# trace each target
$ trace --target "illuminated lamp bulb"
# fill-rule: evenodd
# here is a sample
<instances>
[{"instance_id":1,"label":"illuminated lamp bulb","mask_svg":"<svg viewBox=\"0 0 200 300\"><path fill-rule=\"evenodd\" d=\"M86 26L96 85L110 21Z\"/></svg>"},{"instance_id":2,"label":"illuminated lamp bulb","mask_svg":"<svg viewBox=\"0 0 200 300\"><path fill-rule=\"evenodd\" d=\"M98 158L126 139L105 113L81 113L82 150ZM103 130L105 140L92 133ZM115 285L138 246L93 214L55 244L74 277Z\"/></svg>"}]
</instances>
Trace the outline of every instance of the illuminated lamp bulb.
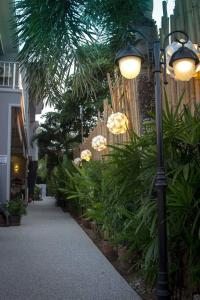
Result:
<instances>
[{"instance_id":1,"label":"illuminated lamp bulb","mask_svg":"<svg viewBox=\"0 0 200 300\"><path fill-rule=\"evenodd\" d=\"M184 81L188 81L192 78L195 73L196 68L199 63L199 59L195 52L192 50L184 46L182 46L175 52L173 54L170 60L169 64L172 68L173 67L175 78L177 80Z\"/></svg>"},{"instance_id":2,"label":"illuminated lamp bulb","mask_svg":"<svg viewBox=\"0 0 200 300\"><path fill-rule=\"evenodd\" d=\"M132 79L136 77L137 77L140 72L141 68L141 63L143 62L144 58L142 54L139 50L132 46L133 45L128 44L127 47L121 50L116 54L115 63L117 65L118 65L122 76L128 79Z\"/></svg>"},{"instance_id":3,"label":"illuminated lamp bulb","mask_svg":"<svg viewBox=\"0 0 200 300\"><path fill-rule=\"evenodd\" d=\"M75 165L80 166L82 161L80 157L78 157L74 159L73 162Z\"/></svg>"},{"instance_id":4,"label":"illuminated lamp bulb","mask_svg":"<svg viewBox=\"0 0 200 300\"><path fill-rule=\"evenodd\" d=\"M19 172L19 164L15 164L14 167L14 172L17 173Z\"/></svg>"},{"instance_id":5,"label":"illuminated lamp bulb","mask_svg":"<svg viewBox=\"0 0 200 300\"><path fill-rule=\"evenodd\" d=\"M122 134L126 132L128 128L128 120L125 114L121 113L122 112L117 112L112 114L108 117L107 126L110 132L114 134Z\"/></svg>"},{"instance_id":6,"label":"illuminated lamp bulb","mask_svg":"<svg viewBox=\"0 0 200 300\"><path fill-rule=\"evenodd\" d=\"M133 79L138 76L139 72L140 74L141 66L141 62L142 62L140 57L132 56L126 56L128 57L124 57L119 60L119 66L121 74L121 75L127 79Z\"/></svg>"},{"instance_id":7,"label":"illuminated lamp bulb","mask_svg":"<svg viewBox=\"0 0 200 300\"><path fill-rule=\"evenodd\" d=\"M90 150L86 149L87 150L83 150L81 153L81 159L86 161L90 161L92 157L92 154Z\"/></svg>"},{"instance_id":8,"label":"illuminated lamp bulb","mask_svg":"<svg viewBox=\"0 0 200 300\"><path fill-rule=\"evenodd\" d=\"M173 63L173 67L175 76L175 79L181 81L188 81L192 78L194 74L196 69L195 62L194 60L190 59L182 59L178 60Z\"/></svg>"},{"instance_id":9,"label":"illuminated lamp bulb","mask_svg":"<svg viewBox=\"0 0 200 300\"><path fill-rule=\"evenodd\" d=\"M107 146L105 145L107 145L107 141L105 137L101 135L99 135L95 137L92 140L92 146L95 150L100 151L104 150Z\"/></svg>"}]
</instances>

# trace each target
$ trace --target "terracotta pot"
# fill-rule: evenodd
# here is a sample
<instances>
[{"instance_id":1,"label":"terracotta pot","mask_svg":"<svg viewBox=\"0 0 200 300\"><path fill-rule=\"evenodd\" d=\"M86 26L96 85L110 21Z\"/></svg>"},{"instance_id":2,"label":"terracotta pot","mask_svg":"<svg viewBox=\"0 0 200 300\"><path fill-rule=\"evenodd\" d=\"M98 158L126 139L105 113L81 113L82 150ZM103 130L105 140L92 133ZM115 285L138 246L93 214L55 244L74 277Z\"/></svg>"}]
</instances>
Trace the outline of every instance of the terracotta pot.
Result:
<instances>
[{"instance_id":1,"label":"terracotta pot","mask_svg":"<svg viewBox=\"0 0 200 300\"><path fill-rule=\"evenodd\" d=\"M87 234L93 241L96 240L96 236L95 232L91 229L85 229L85 231Z\"/></svg>"},{"instance_id":2,"label":"terracotta pot","mask_svg":"<svg viewBox=\"0 0 200 300\"><path fill-rule=\"evenodd\" d=\"M131 267L131 260L129 256L129 252L126 246L118 246L118 260L120 269L124 272L128 272Z\"/></svg>"},{"instance_id":3,"label":"terracotta pot","mask_svg":"<svg viewBox=\"0 0 200 300\"><path fill-rule=\"evenodd\" d=\"M110 243L110 242L104 240L103 242L102 240L102 251L106 257L112 260L116 259L116 251L115 253L114 248Z\"/></svg>"},{"instance_id":4,"label":"terracotta pot","mask_svg":"<svg viewBox=\"0 0 200 300\"><path fill-rule=\"evenodd\" d=\"M63 211L64 212L69 212L69 205L67 201L65 200L64 199L61 207L61 208Z\"/></svg>"},{"instance_id":5,"label":"terracotta pot","mask_svg":"<svg viewBox=\"0 0 200 300\"><path fill-rule=\"evenodd\" d=\"M21 216L15 215L11 215L10 214L9 219L10 226L17 226L21 225Z\"/></svg>"},{"instance_id":6,"label":"terracotta pot","mask_svg":"<svg viewBox=\"0 0 200 300\"><path fill-rule=\"evenodd\" d=\"M91 223L88 219L82 218L82 221L81 222L84 227L88 229L91 229Z\"/></svg>"},{"instance_id":7,"label":"terracotta pot","mask_svg":"<svg viewBox=\"0 0 200 300\"><path fill-rule=\"evenodd\" d=\"M117 252L118 250L118 255L119 259L126 259L127 255L128 255L128 251L126 246L118 246Z\"/></svg>"},{"instance_id":8,"label":"terracotta pot","mask_svg":"<svg viewBox=\"0 0 200 300\"><path fill-rule=\"evenodd\" d=\"M0 227L2 227L6 225L5 218L4 219L3 215L0 214Z\"/></svg>"},{"instance_id":9,"label":"terracotta pot","mask_svg":"<svg viewBox=\"0 0 200 300\"><path fill-rule=\"evenodd\" d=\"M95 233L97 230L97 225L95 221L92 221L91 224L91 228Z\"/></svg>"}]
</instances>

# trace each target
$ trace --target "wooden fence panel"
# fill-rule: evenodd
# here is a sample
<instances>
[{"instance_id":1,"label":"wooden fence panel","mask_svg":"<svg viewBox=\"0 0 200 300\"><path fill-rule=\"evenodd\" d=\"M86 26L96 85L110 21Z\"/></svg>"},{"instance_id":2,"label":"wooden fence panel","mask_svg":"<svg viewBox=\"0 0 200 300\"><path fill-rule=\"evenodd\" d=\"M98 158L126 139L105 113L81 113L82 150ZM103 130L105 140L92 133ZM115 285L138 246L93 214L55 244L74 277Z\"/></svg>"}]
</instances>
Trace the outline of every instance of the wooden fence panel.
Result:
<instances>
[{"instance_id":1,"label":"wooden fence panel","mask_svg":"<svg viewBox=\"0 0 200 300\"><path fill-rule=\"evenodd\" d=\"M107 143L110 145L127 142L129 139L128 133L117 135L110 133L106 125L109 115L115 112L124 112L129 120L129 129L134 130L137 134L141 134L141 111L137 79L129 80L118 78L117 77L113 83L108 73L108 83L110 91L111 101L111 105L108 104L108 100L104 100L103 107L103 115L98 117L98 121L96 127L91 131L89 135L80 146L79 148L74 150L74 158L79 157L82 150L88 149L92 152L93 160L100 160L106 154L108 154L108 149L101 152L94 150L91 145L93 137L97 135L102 135L107 138ZM167 15L166 2L163 3L163 8L162 27L160 30L160 36L162 43L165 35L169 32L169 24L172 32L174 30L185 30L189 35L192 43L200 45L200 0L176 0L174 15L170 16L170 20ZM193 111L196 104L200 104L200 75L188 82L178 82L168 76L168 85L163 86L163 96L165 88L170 106L175 109L182 94L185 93L180 108L181 110L185 104Z\"/></svg>"}]
</instances>

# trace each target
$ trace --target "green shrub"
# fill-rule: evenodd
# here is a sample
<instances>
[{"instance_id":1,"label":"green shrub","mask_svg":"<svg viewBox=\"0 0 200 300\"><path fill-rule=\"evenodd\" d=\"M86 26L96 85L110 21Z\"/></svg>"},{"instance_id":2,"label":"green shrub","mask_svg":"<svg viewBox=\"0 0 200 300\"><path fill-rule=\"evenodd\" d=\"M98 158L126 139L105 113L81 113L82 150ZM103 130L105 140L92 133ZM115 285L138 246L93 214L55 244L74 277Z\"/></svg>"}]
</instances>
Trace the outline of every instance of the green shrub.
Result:
<instances>
[{"instance_id":1,"label":"green shrub","mask_svg":"<svg viewBox=\"0 0 200 300\"><path fill-rule=\"evenodd\" d=\"M135 255L136 263L153 285L155 283L158 263L157 211L157 203L156 190L154 185L156 170L156 139L155 120L153 114L150 121L145 122L143 135L139 137L133 133L129 143L114 146L107 160L84 163L82 167L74 167L63 171L67 176L61 180L66 181L60 190L65 193L69 201L77 201L87 217L97 222L101 229L108 231L110 240L114 243L127 246ZM171 290L181 287L186 287L190 296L193 291L199 287L200 277L200 265L199 261L200 245L200 184L200 106L196 107L193 115L186 106L182 112L178 112L179 105L174 113L166 104L166 110L163 117L165 162L167 181L167 227Z\"/></svg>"},{"instance_id":2,"label":"green shrub","mask_svg":"<svg viewBox=\"0 0 200 300\"><path fill-rule=\"evenodd\" d=\"M35 185L34 192L34 200L41 200L41 191L39 186L37 185Z\"/></svg>"},{"instance_id":3,"label":"green shrub","mask_svg":"<svg viewBox=\"0 0 200 300\"><path fill-rule=\"evenodd\" d=\"M11 200L7 202L5 207L9 214L10 215L18 216L25 215L26 213L26 206L23 201L19 198L18 198Z\"/></svg>"}]
</instances>

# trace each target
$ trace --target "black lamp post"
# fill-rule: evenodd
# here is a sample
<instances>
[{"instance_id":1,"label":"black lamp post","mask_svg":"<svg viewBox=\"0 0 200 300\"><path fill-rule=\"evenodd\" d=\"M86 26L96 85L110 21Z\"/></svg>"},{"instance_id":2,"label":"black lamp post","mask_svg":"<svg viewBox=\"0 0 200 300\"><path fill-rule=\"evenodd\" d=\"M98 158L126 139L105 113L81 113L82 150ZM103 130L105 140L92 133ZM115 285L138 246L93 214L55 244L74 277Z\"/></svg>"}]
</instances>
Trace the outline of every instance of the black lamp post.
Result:
<instances>
[{"instance_id":1,"label":"black lamp post","mask_svg":"<svg viewBox=\"0 0 200 300\"><path fill-rule=\"evenodd\" d=\"M161 48L160 41L155 41L153 44L153 62L154 68L155 90L156 121L157 141L157 171L155 184L157 191L158 227L159 253L159 269L157 281L156 292L157 299L164 300L170 299L170 295L168 277L168 266L167 243L166 220L166 179L164 166L163 143L162 112L162 103L161 82L160 75L162 71L160 66L164 64L164 82L166 85L166 53L164 48ZM181 46L172 56L169 64L174 70L176 80L186 81L190 80L195 72L196 67L199 62L197 55L191 50L185 46L189 39L187 34L182 31L173 31L167 35L164 41L164 46L167 39L174 33L180 33L184 35L187 40L183 42L177 39ZM115 59L116 64L118 65L123 76L128 79L133 79L140 73L141 64L144 60L144 55L132 45L129 42L126 47L118 52ZM146 37L140 32L132 28L127 29L131 34L138 33L146 41L147 41Z\"/></svg>"}]
</instances>

